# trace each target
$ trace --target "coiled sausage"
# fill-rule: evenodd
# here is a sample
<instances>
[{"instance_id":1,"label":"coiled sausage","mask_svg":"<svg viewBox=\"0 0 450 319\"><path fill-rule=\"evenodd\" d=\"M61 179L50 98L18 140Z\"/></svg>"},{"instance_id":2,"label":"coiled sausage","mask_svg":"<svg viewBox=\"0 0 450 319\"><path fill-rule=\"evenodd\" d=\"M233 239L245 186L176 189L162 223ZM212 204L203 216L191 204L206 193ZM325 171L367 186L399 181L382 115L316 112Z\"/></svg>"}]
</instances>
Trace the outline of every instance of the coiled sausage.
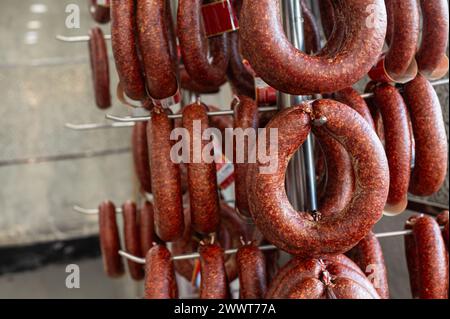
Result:
<instances>
[{"instance_id":1,"label":"coiled sausage","mask_svg":"<svg viewBox=\"0 0 450 319\"><path fill-rule=\"evenodd\" d=\"M100 244L102 255L104 270L107 275L112 278L116 278L122 276L124 273L124 267L121 256L117 253L121 248L119 234L116 221L116 209L113 203L109 201L104 201L99 207L99 222Z\"/></svg>"},{"instance_id":2,"label":"coiled sausage","mask_svg":"<svg viewBox=\"0 0 450 319\"><path fill-rule=\"evenodd\" d=\"M148 145L150 152L150 166L158 169L151 170L151 181L154 199L154 212L156 233L161 240L166 241L173 241L181 237L183 233L184 227L182 203L181 181L179 165L173 162L171 158L171 150L174 143L170 138L173 127L173 123L168 117L162 107L156 106L152 112L152 118L148 125L147 130Z\"/></svg>"},{"instance_id":3,"label":"coiled sausage","mask_svg":"<svg viewBox=\"0 0 450 319\"><path fill-rule=\"evenodd\" d=\"M190 160L187 164L188 182L190 201L191 222L193 229L203 234L207 234L215 231L219 223L219 202L217 186L217 180L215 162L208 163L203 157L203 153L204 147L210 142L203 140L204 131L209 128L209 121L207 113L207 108L204 104L194 103L183 107L183 127L188 130L190 138L189 140Z\"/></svg>"},{"instance_id":4,"label":"coiled sausage","mask_svg":"<svg viewBox=\"0 0 450 319\"><path fill-rule=\"evenodd\" d=\"M187 72L191 78L196 82L203 85L219 86L226 82L226 75L229 59L229 51L227 37L226 33L206 39L202 24L201 7L204 0L180 0L178 7L177 32L183 61ZM208 51L208 43L209 45L209 54Z\"/></svg>"},{"instance_id":5,"label":"coiled sausage","mask_svg":"<svg viewBox=\"0 0 450 319\"><path fill-rule=\"evenodd\" d=\"M280 18L280 1L264 0L250 0L243 3L240 22L240 34L244 55L259 76L271 86L280 91L291 94L300 95L316 93L331 93L352 85L365 75L370 68L374 65L382 50L386 31L386 9L382 0L350 0L333 2L336 14L342 16L347 26L343 29L346 39L342 44L336 54L330 55L330 40L322 51L314 56L310 56L298 50L289 42L284 33Z\"/></svg>"},{"instance_id":6,"label":"coiled sausage","mask_svg":"<svg viewBox=\"0 0 450 319\"><path fill-rule=\"evenodd\" d=\"M150 249L146 255L145 276L145 299L178 299L178 289L174 270L174 266L171 257L170 251L164 245L155 245Z\"/></svg>"},{"instance_id":7,"label":"coiled sausage","mask_svg":"<svg viewBox=\"0 0 450 319\"><path fill-rule=\"evenodd\" d=\"M418 75L415 79L404 86L404 91L403 95L409 110L415 143L415 164L410 181L409 192L414 195L421 196L428 196L438 191L444 182L447 170L448 154L448 148L447 139L441 106L437 95L433 87L424 76Z\"/></svg>"},{"instance_id":8,"label":"coiled sausage","mask_svg":"<svg viewBox=\"0 0 450 319\"><path fill-rule=\"evenodd\" d=\"M358 91L350 87L339 91L334 94L333 98L338 101L349 106L359 113L369 124L373 128L375 129L375 125L369 108L365 100L361 96Z\"/></svg>"},{"instance_id":9,"label":"coiled sausage","mask_svg":"<svg viewBox=\"0 0 450 319\"><path fill-rule=\"evenodd\" d=\"M134 202L128 201L122 206L123 215L124 229L124 239L126 251L131 254L140 257L142 256L141 244L140 239L140 232L138 222L138 215L136 206ZM130 274L131 278L135 280L142 280L144 277L144 270L142 265L128 259L128 267Z\"/></svg>"},{"instance_id":10,"label":"coiled sausage","mask_svg":"<svg viewBox=\"0 0 450 319\"><path fill-rule=\"evenodd\" d=\"M269 135L271 129L278 129L278 154L271 153L271 165L259 163L249 165L249 171L247 177L250 210L255 223L267 239L278 247L292 254L310 257L331 253L346 252L364 238L381 216L387 198L389 186L389 171L386 157L382 146L374 131L358 113L346 105L330 100L319 100L310 105L301 105L287 109L277 114L267 127ZM316 220L307 212L298 212L291 206L284 190L284 173L290 158L302 144L310 131L310 115L314 118L327 118L327 123L321 127L314 128L315 132L325 131L343 145L352 159L356 188L352 198L344 210L335 215ZM266 149L270 149L270 136L266 140ZM319 207L318 216L328 214Z\"/></svg>"}]
</instances>

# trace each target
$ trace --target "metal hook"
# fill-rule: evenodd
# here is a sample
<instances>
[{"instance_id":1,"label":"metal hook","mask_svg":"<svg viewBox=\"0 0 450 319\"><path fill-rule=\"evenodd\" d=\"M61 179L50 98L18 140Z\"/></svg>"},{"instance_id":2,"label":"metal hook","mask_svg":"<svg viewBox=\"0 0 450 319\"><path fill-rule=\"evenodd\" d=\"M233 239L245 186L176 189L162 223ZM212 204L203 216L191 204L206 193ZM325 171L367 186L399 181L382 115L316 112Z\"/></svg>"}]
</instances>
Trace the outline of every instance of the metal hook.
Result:
<instances>
[{"instance_id":1,"label":"metal hook","mask_svg":"<svg viewBox=\"0 0 450 319\"><path fill-rule=\"evenodd\" d=\"M72 36L56 35L56 39L63 42L75 43L78 42L86 42L90 40L90 35ZM104 35L104 39L107 40L111 40L111 35Z\"/></svg>"}]
</instances>

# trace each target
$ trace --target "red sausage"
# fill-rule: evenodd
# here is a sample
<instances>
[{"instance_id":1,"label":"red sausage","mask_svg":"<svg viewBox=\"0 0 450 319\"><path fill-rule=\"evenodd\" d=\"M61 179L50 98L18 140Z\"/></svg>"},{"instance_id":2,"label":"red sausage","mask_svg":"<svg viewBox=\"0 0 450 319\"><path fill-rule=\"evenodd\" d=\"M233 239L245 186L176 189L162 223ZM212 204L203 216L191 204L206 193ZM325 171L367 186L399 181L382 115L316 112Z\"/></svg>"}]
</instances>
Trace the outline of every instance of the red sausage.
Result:
<instances>
[{"instance_id":1,"label":"red sausage","mask_svg":"<svg viewBox=\"0 0 450 319\"><path fill-rule=\"evenodd\" d=\"M361 96L358 91L350 87L334 93L334 99L353 108L356 111L368 122L371 127L375 129L375 125L369 108L365 100Z\"/></svg>"},{"instance_id":2,"label":"red sausage","mask_svg":"<svg viewBox=\"0 0 450 319\"><path fill-rule=\"evenodd\" d=\"M152 247L154 242L158 242L159 240L155 234L154 225L154 213L153 206L149 201L145 201L140 211L139 215L139 219L140 239L141 245L142 255L145 255Z\"/></svg>"},{"instance_id":3,"label":"red sausage","mask_svg":"<svg viewBox=\"0 0 450 319\"><path fill-rule=\"evenodd\" d=\"M188 105L183 108L183 127L188 130L190 138L189 144L190 154L190 161L187 165L188 175L188 185L190 200L191 221L193 229L204 234L212 233L216 230L219 223L219 202L217 184L216 167L214 161L207 163L202 155L204 148L209 142L202 139L205 130L209 128L209 123L206 105L196 103ZM196 145L201 146L200 150Z\"/></svg>"},{"instance_id":4,"label":"red sausage","mask_svg":"<svg viewBox=\"0 0 450 319\"><path fill-rule=\"evenodd\" d=\"M250 0L243 3L240 21L240 34L244 54L257 74L267 83L278 90L290 94L301 95L315 93L331 93L352 85L364 76L375 63L382 51L386 30L386 9L382 0L350 0L333 2L334 8L337 15L342 17L346 24L346 28L342 29L346 39L338 50L330 50L328 42L323 51L314 56L310 56L298 50L289 42L284 33L280 18L280 0Z\"/></svg>"},{"instance_id":5,"label":"red sausage","mask_svg":"<svg viewBox=\"0 0 450 319\"><path fill-rule=\"evenodd\" d=\"M121 248L119 234L116 221L116 210L114 204L109 201L104 201L99 207L99 222L100 244L102 254L104 270L107 275L112 278L116 278L122 276L124 273L124 267L121 256L117 253Z\"/></svg>"},{"instance_id":6,"label":"red sausage","mask_svg":"<svg viewBox=\"0 0 450 319\"><path fill-rule=\"evenodd\" d=\"M403 212L406 208L408 201L408 189L410 180L412 151L411 143L412 139L409 125L408 110L402 97L396 88L388 84L383 84L374 88L374 103L379 110L383 121L384 139L385 149L389 164L390 182L389 193L385 209L388 214L398 214Z\"/></svg>"},{"instance_id":7,"label":"red sausage","mask_svg":"<svg viewBox=\"0 0 450 319\"><path fill-rule=\"evenodd\" d=\"M230 57L229 64L227 72L227 77L233 88L235 94L240 95L245 95L251 98L255 99L255 86L254 79L253 75L249 72L243 63L243 59L240 52L239 35L237 31L232 33L228 34L229 47L230 53Z\"/></svg>"},{"instance_id":8,"label":"red sausage","mask_svg":"<svg viewBox=\"0 0 450 319\"><path fill-rule=\"evenodd\" d=\"M418 75L415 79L404 86L404 98L409 110L415 142L415 165L411 177L409 192L414 195L421 196L427 196L431 195L439 190L444 182L447 170L448 154L448 148L447 139L441 106L437 94L432 86L424 76Z\"/></svg>"},{"instance_id":9,"label":"red sausage","mask_svg":"<svg viewBox=\"0 0 450 319\"><path fill-rule=\"evenodd\" d=\"M416 59L418 64L419 70L421 74L431 79L436 79L446 75L448 68L448 58L446 55L449 33L449 20L448 11L449 13L448 2L445 0L430 0L428 1L420 1L421 9L423 18L422 41L419 49L416 55Z\"/></svg>"},{"instance_id":10,"label":"red sausage","mask_svg":"<svg viewBox=\"0 0 450 319\"><path fill-rule=\"evenodd\" d=\"M109 75L109 60L106 47L106 44L102 30L97 27L90 29L89 36L90 34L89 47L90 57L96 102L97 108L104 109L109 108L111 105L110 80Z\"/></svg>"},{"instance_id":11,"label":"red sausage","mask_svg":"<svg viewBox=\"0 0 450 319\"><path fill-rule=\"evenodd\" d=\"M246 180L247 168L247 164L249 160L249 153L253 145L249 145L250 141L248 137L238 141L238 137L234 136L235 158L234 170L235 188L236 210L241 214L245 216L250 216L247 194L247 185ZM246 132L254 137L254 142L256 142L259 124L258 122L259 116L257 103L252 99L243 95L238 97L238 101L234 108L234 129L242 129L242 133L245 134ZM237 151L240 152L242 159L237 159ZM244 147L239 143L244 143L245 143Z\"/></svg>"},{"instance_id":12,"label":"red sausage","mask_svg":"<svg viewBox=\"0 0 450 319\"><path fill-rule=\"evenodd\" d=\"M352 261L342 255L335 256L327 256L321 259L305 259L295 258L282 268L269 286L267 293L265 297L269 299L380 299L380 297L372 285L365 276Z\"/></svg>"},{"instance_id":13,"label":"red sausage","mask_svg":"<svg viewBox=\"0 0 450 319\"><path fill-rule=\"evenodd\" d=\"M203 0L180 0L178 7L177 32L183 61L187 72L194 81L202 85L219 86L223 84L226 80L226 74L229 58L229 51L227 37L227 33L212 37L207 40L203 29L201 11ZM208 43L209 45L209 53L208 50Z\"/></svg>"},{"instance_id":14,"label":"red sausage","mask_svg":"<svg viewBox=\"0 0 450 319\"><path fill-rule=\"evenodd\" d=\"M247 179L250 211L255 222L265 238L281 249L293 254L305 257L320 256L324 254L345 252L354 246L367 235L371 228L381 217L388 193L389 185L388 163L382 146L374 131L358 113L346 105L330 100L317 100L311 106L305 104L287 109L277 114L267 127L268 129L278 128L278 157L271 156L273 170L267 170L267 164L258 163L249 165ZM326 132L344 146L352 159L356 188L352 198L347 206L335 216L325 217L315 221L309 213L294 210L288 199L284 190L284 181L285 171L290 158L302 144L310 131L310 116L314 118L327 118L327 123L321 127L314 127L315 132ZM318 215L328 216L328 212L319 207ZM270 138L267 138L266 148L269 148ZM273 163L277 157L279 163Z\"/></svg>"},{"instance_id":15,"label":"red sausage","mask_svg":"<svg viewBox=\"0 0 450 319\"><path fill-rule=\"evenodd\" d=\"M104 24L109 22L110 20L110 0L103 1L103 3L97 3L102 1L94 0L90 0L90 5L89 10L93 19L98 23Z\"/></svg>"},{"instance_id":16,"label":"red sausage","mask_svg":"<svg viewBox=\"0 0 450 319\"><path fill-rule=\"evenodd\" d=\"M229 298L229 288L224 263L223 249L216 244L209 244L205 245L201 245L199 249L201 266L201 276L200 299L225 299Z\"/></svg>"},{"instance_id":17,"label":"red sausage","mask_svg":"<svg viewBox=\"0 0 450 319\"><path fill-rule=\"evenodd\" d=\"M128 97L134 100L143 100L146 96L145 82L141 65L138 53L136 34L137 30L135 13L136 7L134 0L111 0L111 36L113 53L116 67L122 87Z\"/></svg>"},{"instance_id":18,"label":"red sausage","mask_svg":"<svg viewBox=\"0 0 450 319\"><path fill-rule=\"evenodd\" d=\"M187 72L184 66L180 65L180 77L181 87L186 90L199 94L211 94L218 93L220 89L220 88L216 86L206 85L202 85L198 83L193 80L192 79Z\"/></svg>"},{"instance_id":19,"label":"red sausage","mask_svg":"<svg viewBox=\"0 0 450 319\"><path fill-rule=\"evenodd\" d=\"M301 4L303 23L304 32L305 52L311 54L318 52L320 48L320 35L319 28L316 21L314 16L307 6L305 0L301 0Z\"/></svg>"},{"instance_id":20,"label":"red sausage","mask_svg":"<svg viewBox=\"0 0 450 319\"><path fill-rule=\"evenodd\" d=\"M146 256L145 274L145 299L178 299L178 289L174 269L174 267L169 250L164 245L154 245L148 252Z\"/></svg>"},{"instance_id":21,"label":"red sausage","mask_svg":"<svg viewBox=\"0 0 450 319\"><path fill-rule=\"evenodd\" d=\"M157 106L152 110L152 118L148 125L147 130L148 145L150 152L150 166L158 169L151 170L151 177L154 200L154 212L156 232L159 238L164 241L174 241L182 236L184 228L182 202L181 181L179 165L172 161L170 154L174 141L169 139L174 125L165 112L161 107Z\"/></svg>"},{"instance_id":22,"label":"red sausage","mask_svg":"<svg viewBox=\"0 0 450 319\"><path fill-rule=\"evenodd\" d=\"M133 157L135 173L139 181L142 191L148 193L152 193L151 184L151 173L150 168L149 153L147 141L147 122L136 122L133 128L132 137L132 141Z\"/></svg>"},{"instance_id":23,"label":"red sausage","mask_svg":"<svg viewBox=\"0 0 450 319\"><path fill-rule=\"evenodd\" d=\"M136 206L134 202L127 201L122 207L123 212L124 230L124 239L126 251L131 254L135 256L142 257L142 252L140 238L140 232L138 222L138 215ZM128 263L128 267L130 274L131 278L135 280L142 280L144 277L144 270L141 264L139 264L133 261L129 260Z\"/></svg>"},{"instance_id":24,"label":"red sausage","mask_svg":"<svg viewBox=\"0 0 450 319\"><path fill-rule=\"evenodd\" d=\"M265 296L267 281L266 266L266 260L263 252L260 251L258 247L253 244L248 244L240 247L237 253L237 262L239 274L240 299L261 299Z\"/></svg>"},{"instance_id":25,"label":"red sausage","mask_svg":"<svg viewBox=\"0 0 450 319\"><path fill-rule=\"evenodd\" d=\"M387 271L381 246L378 240L374 234L371 231L365 238L358 243L359 244L345 254L352 259L365 274L372 283L382 299L389 299L389 291L387 275Z\"/></svg>"},{"instance_id":26,"label":"red sausage","mask_svg":"<svg viewBox=\"0 0 450 319\"><path fill-rule=\"evenodd\" d=\"M444 211L437 217L437 221L439 225L444 227L444 230L442 231L443 237L445 241L447 249L448 252L449 244L449 211Z\"/></svg>"},{"instance_id":27,"label":"red sausage","mask_svg":"<svg viewBox=\"0 0 450 319\"><path fill-rule=\"evenodd\" d=\"M413 231L412 235L405 236L405 243L408 266L413 297L423 299L448 299L449 277L448 256L438 223L432 218L428 216L413 216L408 221L406 228Z\"/></svg>"},{"instance_id":28,"label":"red sausage","mask_svg":"<svg viewBox=\"0 0 450 319\"><path fill-rule=\"evenodd\" d=\"M176 95L178 91L177 72L176 73L177 63L176 52L173 52L174 43L175 39L170 36L173 28L171 17L170 1L160 0L137 0L137 20L139 44L142 54L142 58L146 76L147 88L150 95L153 99L161 100Z\"/></svg>"},{"instance_id":29,"label":"red sausage","mask_svg":"<svg viewBox=\"0 0 450 319\"><path fill-rule=\"evenodd\" d=\"M385 0L387 11L389 24L391 28L390 38L388 43L389 49L384 58L384 66L387 73L390 78L397 82L405 82L414 78L417 73L417 65L414 58L416 53L419 37L419 33L420 17L417 2L417 0Z\"/></svg>"}]
</instances>

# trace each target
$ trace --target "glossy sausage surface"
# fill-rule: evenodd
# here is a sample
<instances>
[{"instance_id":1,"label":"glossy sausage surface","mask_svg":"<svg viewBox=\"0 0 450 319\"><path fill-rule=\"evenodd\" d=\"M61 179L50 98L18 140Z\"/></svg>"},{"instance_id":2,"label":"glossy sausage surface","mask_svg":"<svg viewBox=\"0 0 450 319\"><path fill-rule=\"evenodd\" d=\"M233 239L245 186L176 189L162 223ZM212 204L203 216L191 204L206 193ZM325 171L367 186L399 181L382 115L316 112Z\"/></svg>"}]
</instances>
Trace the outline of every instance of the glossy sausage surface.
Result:
<instances>
[{"instance_id":1,"label":"glossy sausage surface","mask_svg":"<svg viewBox=\"0 0 450 319\"><path fill-rule=\"evenodd\" d=\"M115 278L122 276L124 273L124 267L122 259L118 252L121 249L119 233L116 220L116 209L113 203L109 201L104 201L99 207L99 224L100 242L100 246L102 253L103 264L105 273L110 277Z\"/></svg>"},{"instance_id":2,"label":"glossy sausage surface","mask_svg":"<svg viewBox=\"0 0 450 319\"><path fill-rule=\"evenodd\" d=\"M381 84L374 89L374 104L380 111L383 123L383 132L385 149L389 165L390 183L389 193L385 210L389 214L398 214L403 212L406 208L408 200L408 189L410 182L412 151L412 139L409 124L409 119L407 107L401 95L396 88L388 84Z\"/></svg>"},{"instance_id":3,"label":"glossy sausage surface","mask_svg":"<svg viewBox=\"0 0 450 319\"><path fill-rule=\"evenodd\" d=\"M448 154L448 147L444 121L440 102L435 90L427 79L420 74L415 79L404 86L404 91L403 96L408 107L411 120L415 144L415 165L412 172L409 189L409 192L418 196L427 196L431 195L439 190L444 182L447 170Z\"/></svg>"},{"instance_id":4,"label":"glossy sausage surface","mask_svg":"<svg viewBox=\"0 0 450 319\"><path fill-rule=\"evenodd\" d=\"M145 275L145 299L178 299L178 289L172 260L170 252L165 246L160 245L156 245L148 251L146 256Z\"/></svg>"},{"instance_id":5,"label":"glossy sausage surface","mask_svg":"<svg viewBox=\"0 0 450 319\"><path fill-rule=\"evenodd\" d=\"M148 145L150 152L150 166L156 168L151 171L152 188L154 199L154 213L156 233L161 240L166 241L173 241L181 237L183 233L184 227L181 186L181 181L179 164L173 162L170 153L175 141L169 139L173 128L173 123L168 117L165 111L160 107L155 107L152 112L152 118L148 125L147 130Z\"/></svg>"},{"instance_id":6,"label":"glossy sausage surface","mask_svg":"<svg viewBox=\"0 0 450 319\"><path fill-rule=\"evenodd\" d=\"M96 104L100 109L105 109L111 107L110 79L109 76L109 60L107 52L106 44L102 30L97 27L95 27L90 30L89 35L90 35L89 46L90 57L95 96Z\"/></svg>"},{"instance_id":7,"label":"glossy sausage surface","mask_svg":"<svg viewBox=\"0 0 450 319\"><path fill-rule=\"evenodd\" d=\"M137 34L136 16L135 12L136 8L135 0L111 0L111 36L114 59L121 84L127 96L134 100L143 100L146 96L145 79L144 81L143 71L140 60L138 51L136 34Z\"/></svg>"},{"instance_id":8,"label":"glossy sausage surface","mask_svg":"<svg viewBox=\"0 0 450 319\"><path fill-rule=\"evenodd\" d=\"M330 47L331 39L321 52L314 56L310 56L296 49L288 40L285 35L280 18L280 0L250 0L243 3L240 21L240 34L244 54L257 74L273 87L282 92L298 95L316 93L330 93L352 85L365 75L377 60L382 50L386 31L386 10L383 0L350 0L333 2L335 12L344 19L346 27L343 29L346 39L338 49Z\"/></svg>"},{"instance_id":9,"label":"glossy sausage surface","mask_svg":"<svg viewBox=\"0 0 450 319\"><path fill-rule=\"evenodd\" d=\"M134 202L127 201L122 207L123 214L124 232L124 236L125 248L127 252L135 256L141 257L143 256L141 246L140 238L140 234L138 214L136 206ZM133 261L128 260L128 267L130 274L131 278L135 280L140 280L144 278L144 270L142 265L137 263Z\"/></svg>"},{"instance_id":10,"label":"glossy sausage surface","mask_svg":"<svg viewBox=\"0 0 450 319\"><path fill-rule=\"evenodd\" d=\"M389 185L388 163L381 143L373 130L359 114L348 106L332 100L318 100L311 105L301 105L287 109L277 114L266 128L278 130L278 153L270 157L272 161L271 170L266 169L267 164L258 163L249 165L249 171L247 177L249 201L251 214L265 238L280 248L292 254L306 257L317 256L329 253L339 253L347 251L368 234L372 227L381 217L388 193ZM349 204L336 215L316 220L307 212L297 212L291 205L284 190L284 181L285 171L290 158L302 144L310 130L311 121L310 116L317 118L325 117L327 121L324 126L314 128L315 133L324 131L342 144L351 157L357 186ZM319 206L319 215L327 216L329 212L323 211ZM266 147L270 146L268 137Z\"/></svg>"}]
</instances>

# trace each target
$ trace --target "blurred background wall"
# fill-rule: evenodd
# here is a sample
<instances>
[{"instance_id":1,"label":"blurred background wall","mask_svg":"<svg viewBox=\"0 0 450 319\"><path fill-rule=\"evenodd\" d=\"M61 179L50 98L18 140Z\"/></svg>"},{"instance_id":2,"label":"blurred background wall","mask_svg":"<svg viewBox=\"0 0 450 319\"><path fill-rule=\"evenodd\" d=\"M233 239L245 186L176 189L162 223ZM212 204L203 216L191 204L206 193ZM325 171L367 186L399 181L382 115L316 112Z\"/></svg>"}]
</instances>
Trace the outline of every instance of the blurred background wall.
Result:
<instances>
[{"instance_id":1,"label":"blurred background wall","mask_svg":"<svg viewBox=\"0 0 450 319\"><path fill-rule=\"evenodd\" d=\"M0 194L0 298L135 298L142 295L142 287L125 277L118 280L110 280L104 275L98 249L96 216L82 216L71 210L74 204L95 208L104 199L111 199L118 205L135 195L130 149L130 128L78 132L63 127L65 123L103 122L105 113L95 108L88 54L87 43L63 43L56 40L55 35L85 35L94 24L89 14L87 0L0 0L0 110L0 179L1 183ZM381 239L385 252L390 278L392 298L410 297L402 238ZM79 264L81 273L81 289L67 289L65 285L67 263ZM67 4L77 4L81 10L81 28L72 30L65 27ZM385 217L376 227L376 231L401 230L408 213L396 218ZM223 108L228 108L230 97L229 88L224 88L218 96L205 98ZM448 86L441 86L438 90L440 95L448 131ZM128 116L128 111L118 103L113 94L113 107L106 112ZM448 178L445 187L433 200L448 205ZM114 92L117 79L114 63L110 61L111 87ZM103 30L109 35L109 25Z\"/></svg>"}]
</instances>

